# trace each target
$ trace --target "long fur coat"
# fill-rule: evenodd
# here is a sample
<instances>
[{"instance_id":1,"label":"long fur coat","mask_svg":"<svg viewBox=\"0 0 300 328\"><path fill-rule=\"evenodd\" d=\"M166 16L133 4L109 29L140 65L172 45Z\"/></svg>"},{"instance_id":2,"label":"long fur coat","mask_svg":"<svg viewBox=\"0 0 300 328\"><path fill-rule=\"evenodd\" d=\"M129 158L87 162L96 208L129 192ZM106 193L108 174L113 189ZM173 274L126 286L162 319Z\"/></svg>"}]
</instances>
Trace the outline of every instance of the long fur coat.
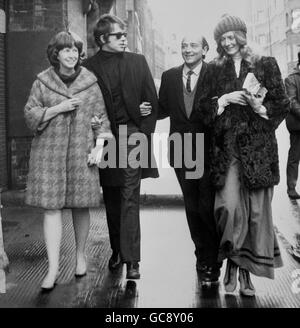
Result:
<instances>
[{"instance_id":1,"label":"long fur coat","mask_svg":"<svg viewBox=\"0 0 300 328\"><path fill-rule=\"evenodd\" d=\"M239 158L241 165L239 174L242 184L249 189L255 189L274 186L279 183L278 148L275 133L276 129L286 116L289 110L289 101L287 97L279 68L274 57L261 57L252 64L242 59L239 78L237 78L233 61L229 59L221 64L215 61L209 63L209 72L202 96L198 103L198 114L205 122L213 126L213 138L211 150L212 163L211 167L213 183L217 189L223 187L230 164L234 155ZM217 117L217 100L223 95L235 91L241 90L245 79L249 72L253 73L261 84L268 90L263 104L267 110L268 120L255 113L251 107L230 104L221 115Z\"/></svg>"}]
</instances>

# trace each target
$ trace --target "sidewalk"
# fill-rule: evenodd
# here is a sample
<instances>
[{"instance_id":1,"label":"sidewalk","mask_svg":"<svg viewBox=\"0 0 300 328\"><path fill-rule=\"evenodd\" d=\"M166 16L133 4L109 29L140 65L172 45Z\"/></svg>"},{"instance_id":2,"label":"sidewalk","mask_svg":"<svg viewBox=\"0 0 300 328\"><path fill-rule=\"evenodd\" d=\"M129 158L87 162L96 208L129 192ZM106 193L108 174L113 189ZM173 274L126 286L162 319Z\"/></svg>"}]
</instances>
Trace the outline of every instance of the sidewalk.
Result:
<instances>
[{"instance_id":1,"label":"sidewalk","mask_svg":"<svg viewBox=\"0 0 300 328\"><path fill-rule=\"evenodd\" d=\"M185 217L182 199L177 196L143 196L141 211L142 247L141 279L136 281L126 280L125 266L115 274L111 274L106 267L111 253L104 208L91 210L91 227L87 244L88 268L87 276L81 279L74 278L75 260L75 243L70 210L65 210L63 216L64 231L62 241L60 271L56 288L49 294L40 294L40 285L47 270L46 251L43 239L42 224L42 210L23 206L24 192L6 192L2 195L4 207L2 212L5 248L10 261L10 270L7 276L7 294L0 294L0 308L19 307L44 308L192 308L246 308L252 307L278 308L283 307L300 308L300 292L291 289L295 281L294 273L300 271L300 265L286 251L287 246L281 237L279 240L285 267L276 270L276 280L253 277L253 281L257 290L256 298L242 298L237 291L229 295L225 293L221 283L218 289L201 290L195 268L195 258L193 252L193 247ZM224 274L225 266L222 267L221 281Z\"/></svg>"},{"instance_id":2,"label":"sidewalk","mask_svg":"<svg viewBox=\"0 0 300 328\"><path fill-rule=\"evenodd\" d=\"M283 239L288 252L290 254L297 260L300 262L300 201L291 201L283 191L278 187L276 186L272 205L273 207L273 218L275 229L279 236ZM10 190L8 191L2 192L2 205L6 208L10 208L11 215L13 216L13 211L19 211L21 207L26 209L24 213L29 216L41 215L41 210L26 206L24 202L25 192L24 190ZM181 195L149 195L145 194L141 196L141 206L146 207L176 207L178 206L183 208L184 204L183 199Z\"/></svg>"}]
</instances>

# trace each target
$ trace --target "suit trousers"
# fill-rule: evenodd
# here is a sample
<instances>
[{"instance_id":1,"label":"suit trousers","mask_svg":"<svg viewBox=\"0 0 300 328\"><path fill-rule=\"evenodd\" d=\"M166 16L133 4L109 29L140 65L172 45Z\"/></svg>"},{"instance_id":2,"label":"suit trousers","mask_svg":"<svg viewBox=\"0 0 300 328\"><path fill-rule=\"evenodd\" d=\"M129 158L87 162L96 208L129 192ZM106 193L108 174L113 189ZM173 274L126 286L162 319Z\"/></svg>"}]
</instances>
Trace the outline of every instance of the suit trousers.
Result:
<instances>
[{"instance_id":1,"label":"suit trousers","mask_svg":"<svg viewBox=\"0 0 300 328\"><path fill-rule=\"evenodd\" d=\"M205 173L200 179L186 179L185 177L186 169L182 168L175 168L175 172L183 194L185 206L186 215L191 237L195 246L195 253L197 260L211 266L216 264L217 260L219 244L214 217L214 201L215 193L210 181L209 174Z\"/></svg>"},{"instance_id":2,"label":"suit trousers","mask_svg":"<svg viewBox=\"0 0 300 328\"><path fill-rule=\"evenodd\" d=\"M123 262L140 262L140 218L139 214L140 210L140 193L141 171L141 167L136 167L136 163L134 159L128 159L131 152L136 146L127 144L124 149L120 149L121 155L126 149L127 166L120 169L122 177L122 186L102 186L103 193L103 197L106 209L107 222L109 231L110 242L113 253L119 253ZM136 127L132 127L128 126L128 137L133 133L138 131Z\"/></svg>"},{"instance_id":3,"label":"suit trousers","mask_svg":"<svg viewBox=\"0 0 300 328\"><path fill-rule=\"evenodd\" d=\"M290 147L288 155L287 168L287 186L288 190L295 190L297 184L298 174L298 169L300 158L300 131L290 132Z\"/></svg>"}]
</instances>

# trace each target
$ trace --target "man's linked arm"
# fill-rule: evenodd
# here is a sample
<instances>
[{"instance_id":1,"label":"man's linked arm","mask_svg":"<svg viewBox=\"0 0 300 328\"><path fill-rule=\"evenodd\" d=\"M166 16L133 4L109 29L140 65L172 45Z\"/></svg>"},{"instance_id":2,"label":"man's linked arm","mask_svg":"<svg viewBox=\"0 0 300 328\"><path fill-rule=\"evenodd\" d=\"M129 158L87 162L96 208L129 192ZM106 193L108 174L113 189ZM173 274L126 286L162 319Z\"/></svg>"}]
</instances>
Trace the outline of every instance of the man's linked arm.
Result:
<instances>
[{"instance_id":1,"label":"man's linked arm","mask_svg":"<svg viewBox=\"0 0 300 328\"><path fill-rule=\"evenodd\" d=\"M164 119L169 116L168 101L168 97L167 84L165 71L162 75L161 79L161 83L159 91L159 105L158 118L159 120Z\"/></svg>"},{"instance_id":2,"label":"man's linked arm","mask_svg":"<svg viewBox=\"0 0 300 328\"><path fill-rule=\"evenodd\" d=\"M154 132L158 113L158 99L156 90L153 78L151 72L144 56L142 56L142 65L143 79L142 84L143 82L142 93L142 102L148 102L152 105L151 113L150 115L143 117L142 126L146 129L142 129L148 132Z\"/></svg>"}]
</instances>

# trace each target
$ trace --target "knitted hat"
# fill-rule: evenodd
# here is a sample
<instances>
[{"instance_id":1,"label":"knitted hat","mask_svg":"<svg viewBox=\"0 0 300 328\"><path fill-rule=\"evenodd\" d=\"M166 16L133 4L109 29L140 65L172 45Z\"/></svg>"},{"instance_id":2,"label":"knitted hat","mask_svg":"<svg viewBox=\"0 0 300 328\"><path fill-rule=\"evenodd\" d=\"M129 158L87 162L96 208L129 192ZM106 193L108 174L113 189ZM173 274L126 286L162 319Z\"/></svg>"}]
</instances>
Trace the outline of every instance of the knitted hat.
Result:
<instances>
[{"instance_id":1,"label":"knitted hat","mask_svg":"<svg viewBox=\"0 0 300 328\"><path fill-rule=\"evenodd\" d=\"M226 14L221 17L221 18L216 27L214 31L214 38L218 43L218 41L224 33L231 31L241 31L245 33L246 35L247 31L247 28L245 22L237 16L233 16Z\"/></svg>"}]
</instances>

